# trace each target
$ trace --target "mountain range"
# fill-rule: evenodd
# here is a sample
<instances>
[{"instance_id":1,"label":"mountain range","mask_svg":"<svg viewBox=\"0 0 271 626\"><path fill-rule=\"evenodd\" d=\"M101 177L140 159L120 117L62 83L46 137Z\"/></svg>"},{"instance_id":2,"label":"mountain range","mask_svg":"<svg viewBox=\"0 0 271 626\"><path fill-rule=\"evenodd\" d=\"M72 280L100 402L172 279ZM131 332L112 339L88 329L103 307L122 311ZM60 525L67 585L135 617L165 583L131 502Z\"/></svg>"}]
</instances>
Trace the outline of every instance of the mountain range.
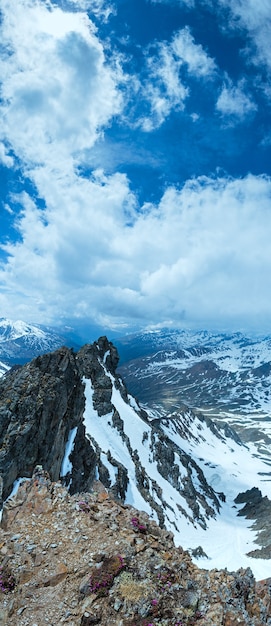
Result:
<instances>
[{"instance_id":1,"label":"mountain range","mask_svg":"<svg viewBox=\"0 0 271 626\"><path fill-rule=\"evenodd\" d=\"M243 441L254 442L260 455L266 456L270 453L271 431L271 337L250 337L240 333L219 333L166 330L159 330L126 337L116 343L121 357L121 366L119 370L132 393L155 414L164 415L179 408L184 404L208 416L217 423L224 422L232 426L240 435Z\"/></svg>"},{"instance_id":2,"label":"mountain range","mask_svg":"<svg viewBox=\"0 0 271 626\"><path fill-rule=\"evenodd\" d=\"M22 364L43 353L55 350L63 345L71 347L79 348L78 339L75 339L71 329L67 328L61 332L57 329L45 326L30 324L20 320L14 321L4 318L0 318L0 373L6 371L6 366L11 366L15 364Z\"/></svg>"},{"instance_id":3,"label":"mountain range","mask_svg":"<svg viewBox=\"0 0 271 626\"><path fill-rule=\"evenodd\" d=\"M257 578L265 578L269 575L271 554L270 535L270 458L264 452L260 455L255 443L243 443L237 433L227 423L216 423L199 411L195 411L183 402L167 411L162 401L148 411L127 389L126 383L119 373L117 348L103 336L98 341L84 346L77 351L64 347L37 357L25 365L15 368L3 375L0 381L0 466L3 500L12 497L20 481L31 476L36 465L42 465L54 482L61 479L71 493L91 490L93 482L97 477L116 499L144 511L163 528L173 533L176 544L186 548L205 568L222 567L233 568L250 566ZM188 342L182 349L191 355L191 359L197 356Z\"/></svg>"}]
</instances>

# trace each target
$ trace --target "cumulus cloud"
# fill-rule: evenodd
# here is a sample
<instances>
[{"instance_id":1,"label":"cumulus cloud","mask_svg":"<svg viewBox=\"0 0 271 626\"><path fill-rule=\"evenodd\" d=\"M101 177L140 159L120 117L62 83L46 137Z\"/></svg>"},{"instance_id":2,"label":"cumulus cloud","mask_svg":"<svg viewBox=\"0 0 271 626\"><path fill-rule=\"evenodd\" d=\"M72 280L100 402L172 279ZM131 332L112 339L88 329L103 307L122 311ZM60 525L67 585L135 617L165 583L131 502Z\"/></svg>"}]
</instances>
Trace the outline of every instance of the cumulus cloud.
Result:
<instances>
[{"instance_id":1,"label":"cumulus cloud","mask_svg":"<svg viewBox=\"0 0 271 626\"><path fill-rule=\"evenodd\" d=\"M22 197L23 211L19 225L22 241L8 246L9 262L0 273L1 284L11 291L2 290L2 299L10 299L10 309L18 304L28 310L28 318L36 319L45 306L49 317L63 319L69 310L76 317L91 317L100 323L106 319L111 326L132 320L157 322L171 318L176 324L185 311L188 320L203 325L218 318L228 324L240 319L251 320L261 311L268 317L270 310L271 273L269 247L269 236L271 225L271 180L266 177L249 176L240 180L200 178L188 181L180 191L171 186L164 194L159 204L142 206L140 211L135 211L135 200L125 176L118 174L108 178L98 171L92 180L77 180L68 193L66 186L53 185L47 193L48 210L45 217L27 196Z\"/></svg>"},{"instance_id":2,"label":"cumulus cloud","mask_svg":"<svg viewBox=\"0 0 271 626\"><path fill-rule=\"evenodd\" d=\"M119 263L117 254L112 252L111 240L125 225L133 220L134 200L124 175L116 174L108 178L104 177L102 172L97 172L89 179L75 177L57 179L53 176L49 182L46 169L42 168L36 175L36 182L40 192L46 200L47 209L42 211L26 193L15 199L21 203L21 213L17 223L20 240L14 244L10 242L2 247L9 256L9 261L2 269L0 276L1 283L6 289L11 303L15 300L22 305L28 304L31 320L35 318L39 310L46 306L48 315L61 317L72 308L74 314L81 310L84 300L88 303L90 310L97 307L95 296L95 306L91 301L101 286L114 285L115 275ZM108 259L113 266L108 274ZM119 274L118 285L122 281ZM20 296L23 289L24 297Z\"/></svg>"},{"instance_id":3,"label":"cumulus cloud","mask_svg":"<svg viewBox=\"0 0 271 626\"><path fill-rule=\"evenodd\" d=\"M14 225L17 229L18 237L16 243L9 242L2 247L9 257L8 265L3 265L1 302L10 310L12 301L21 317L37 319L39 310L48 307L48 317L54 310L57 315L62 309L64 291L61 287L61 277L66 285L65 274L74 277L72 233L69 229L75 222L79 226L74 232L74 241L80 250L79 234L83 234L82 249L87 235L88 243L95 259L94 247L100 244L103 250L101 232L109 236L112 211L117 202L118 210L122 203L128 215L122 189L128 187L118 175L108 184L101 176L91 183L78 174L78 166L84 163L84 154L93 148L97 139L115 115L120 113L123 105L120 88L123 78L118 56L107 49L109 60L92 21L82 9L92 6L97 11L105 7L104 2L66 2L64 10L51 1L21 0L16 3L1 0L2 16L1 30L2 58L1 63L2 85L0 112L2 118L0 151L2 164L12 167L13 161L5 146L9 146L19 162L22 172L28 176L44 208L27 194L10 198L10 206L22 207ZM63 240L62 221L66 224L66 241ZM84 284L86 273L82 265L82 279L78 282ZM73 4L77 11L66 10ZM84 199L81 208L80 201L83 193ZM129 204L129 190L127 196L127 208Z\"/></svg>"},{"instance_id":4,"label":"cumulus cloud","mask_svg":"<svg viewBox=\"0 0 271 626\"><path fill-rule=\"evenodd\" d=\"M92 23L86 14L63 11L49 2L45 3L22 0L14 5L3 0L3 18L1 32L2 44L8 52L2 64L3 85L2 92L1 114L3 119L2 134L7 137L14 151L25 164L42 164L50 162L52 167L59 167L60 163L66 168L79 152L91 147L105 124L109 122L112 116L121 110L122 102L118 86L121 79L120 72L117 66L117 60L110 65L105 58L103 47L96 34Z\"/></svg>"},{"instance_id":5,"label":"cumulus cloud","mask_svg":"<svg viewBox=\"0 0 271 626\"><path fill-rule=\"evenodd\" d=\"M246 89L245 83L242 79L237 85L233 85L231 81L228 80L224 85L218 98L216 105L217 110L224 116L238 119L241 121L249 115L257 110L257 106L250 96L246 94L245 87Z\"/></svg>"}]
</instances>

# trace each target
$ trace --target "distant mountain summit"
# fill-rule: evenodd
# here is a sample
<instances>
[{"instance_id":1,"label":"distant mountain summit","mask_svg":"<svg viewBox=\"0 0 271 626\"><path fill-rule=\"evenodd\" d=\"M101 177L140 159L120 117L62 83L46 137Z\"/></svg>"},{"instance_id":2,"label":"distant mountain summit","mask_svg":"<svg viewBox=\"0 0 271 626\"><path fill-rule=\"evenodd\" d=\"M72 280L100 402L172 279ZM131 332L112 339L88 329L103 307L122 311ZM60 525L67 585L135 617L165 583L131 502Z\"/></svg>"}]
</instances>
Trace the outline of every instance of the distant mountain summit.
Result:
<instances>
[{"instance_id":1,"label":"distant mountain summit","mask_svg":"<svg viewBox=\"0 0 271 626\"><path fill-rule=\"evenodd\" d=\"M4 362L3 367L0 362L0 372L4 373L5 365L22 364L43 353L55 350L63 345L71 347L78 347L71 339L68 333L57 332L54 328L38 325L29 324L20 320L14 321L4 318L0 318L0 361Z\"/></svg>"}]
</instances>

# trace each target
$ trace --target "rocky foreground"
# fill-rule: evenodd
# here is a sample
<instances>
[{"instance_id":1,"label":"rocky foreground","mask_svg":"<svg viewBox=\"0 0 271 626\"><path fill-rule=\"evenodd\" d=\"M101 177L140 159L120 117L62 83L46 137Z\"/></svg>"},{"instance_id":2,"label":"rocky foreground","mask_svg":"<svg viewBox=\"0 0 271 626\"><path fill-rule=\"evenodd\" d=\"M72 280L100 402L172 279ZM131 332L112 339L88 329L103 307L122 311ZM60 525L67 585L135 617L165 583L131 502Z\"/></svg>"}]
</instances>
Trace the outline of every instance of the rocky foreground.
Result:
<instances>
[{"instance_id":1,"label":"rocky foreground","mask_svg":"<svg viewBox=\"0 0 271 626\"><path fill-rule=\"evenodd\" d=\"M144 514L114 500L100 483L94 483L92 492L70 496L60 482L51 482L47 474L40 467L35 469L32 479L22 484L16 496L10 499L4 507L0 537L1 568L0 573L0 625L37 626L64 624L75 626L88 626L92 624L127 626L179 626L183 625L214 626L260 626L271 623L270 591L271 579L256 584L250 569L231 573L226 570L203 571L193 564L188 553L174 546L172 535L159 527Z\"/></svg>"}]
</instances>

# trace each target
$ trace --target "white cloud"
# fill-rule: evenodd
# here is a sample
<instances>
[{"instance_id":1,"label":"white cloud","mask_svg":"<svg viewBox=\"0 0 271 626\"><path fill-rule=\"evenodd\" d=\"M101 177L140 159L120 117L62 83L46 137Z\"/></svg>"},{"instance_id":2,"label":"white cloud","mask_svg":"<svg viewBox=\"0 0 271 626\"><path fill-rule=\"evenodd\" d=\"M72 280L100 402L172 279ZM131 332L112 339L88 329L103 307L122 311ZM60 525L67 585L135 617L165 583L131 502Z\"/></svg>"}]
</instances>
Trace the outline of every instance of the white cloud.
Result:
<instances>
[{"instance_id":1,"label":"white cloud","mask_svg":"<svg viewBox=\"0 0 271 626\"><path fill-rule=\"evenodd\" d=\"M171 4L177 4L181 6L185 5L189 7L194 7L195 5L195 0L152 0L150 1L154 4L156 3Z\"/></svg>"},{"instance_id":2,"label":"white cloud","mask_svg":"<svg viewBox=\"0 0 271 626\"><path fill-rule=\"evenodd\" d=\"M46 307L48 317L62 317L72 309L75 317L86 300L90 311L95 310L97 315L96 292L107 288L107 284L115 284L119 261L117 255L113 252L111 241L127 223L133 220L134 200L129 190L125 176L118 174L106 179L100 171L91 179L80 179L75 176L61 179L51 175L44 167L35 173L37 186L47 203L46 211L40 210L26 193L15 199L21 202L22 212L17 224L21 240L14 244L10 243L3 247L10 256L0 275L1 283L8 293L9 307L16 301L16 307L28 307L28 319L37 319L42 309ZM109 258L111 266L109 270Z\"/></svg>"},{"instance_id":3,"label":"white cloud","mask_svg":"<svg viewBox=\"0 0 271 626\"><path fill-rule=\"evenodd\" d=\"M225 7L230 8L233 18L235 18L237 24L239 19L242 24L245 24L248 30L252 32L256 32L258 28L263 26L265 22L270 19L270 5L268 0L258 0L256 4L253 0L238 0L238 2L235 0L219 0L219 4Z\"/></svg>"},{"instance_id":4,"label":"white cloud","mask_svg":"<svg viewBox=\"0 0 271 626\"><path fill-rule=\"evenodd\" d=\"M248 43L247 58L249 63L264 64L270 73L271 67L271 54L270 50L271 30L271 9L269 0L243 0L219 0L219 5L230 9L231 20L229 22L229 26L234 29L246 29L250 39Z\"/></svg>"},{"instance_id":5,"label":"white cloud","mask_svg":"<svg viewBox=\"0 0 271 626\"><path fill-rule=\"evenodd\" d=\"M223 29L245 29L250 37L250 42L248 42L247 57L249 63L264 64L270 73L271 67L271 54L270 50L271 30L271 9L269 0L198 0L198 4L208 5L209 9L213 8L216 12L222 9L230 10L229 17L227 14L227 22L223 19L220 24L223 25ZM196 6L195 0L152 0L153 3L161 3L185 5L193 10Z\"/></svg>"},{"instance_id":6,"label":"white cloud","mask_svg":"<svg viewBox=\"0 0 271 626\"><path fill-rule=\"evenodd\" d=\"M182 111L185 107L185 102L189 94L189 89L185 83L187 76L192 76L200 79L204 79L213 77L216 67L214 60L208 55L200 44L196 44L187 26L174 34L173 39L169 42L160 42L150 47L147 54L147 60L148 76L147 80L143 85L142 91L144 99L150 103L150 115L145 117L141 120L141 124L144 130L150 131L162 124L172 111Z\"/></svg>"},{"instance_id":7,"label":"white cloud","mask_svg":"<svg viewBox=\"0 0 271 626\"><path fill-rule=\"evenodd\" d=\"M2 44L8 52L4 58L1 67L3 79L1 115L5 121L3 130L17 156L27 165L35 164L51 163L51 167L59 167L60 162L65 168L70 167L72 160L78 158L78 153L92 146L104 125L108 124L113 115L121 111L122 101L118 87L121 80L121 73L115 59L110 66L106 61L102 45L97 36L92 23L85 13L65 12L49 3L35 2L31 0L21 0L15 4L2 0L3 21L1 32Z\"/></svg>"},{"instance_id":8,"label":"white cloud","mask_svg":"<svg viewBox=\"0 0 271 626\"><path fill-rule=\"evenodd\" d=\"M14 159L13 157L9 155L8 150L4 144L4 143L0 141L0 164L1 162L4 166L9 168L14 166Z\"/></svg>"},{"instance_id":9,"label":"white cloud","mask_svg":"<svg viewBox=\"0 0 271 626\"><path fill-rule=\"evenodd\" d=\"M156 225L154 219L150 224L159 262L153 270L150 266L142 273L141 292L158 319L160 306L161 317L177 319L182 310L186 311L188 320L194 319L203 326L207 320L215 322L216 318L233 322L239 319L250 320L260 311L264 312L267 319L270 311L268 292L271 286L271 281L269 277L270 263L268 248L268 234L271 223L271 180L250 176L243 180L230 181L225 179L218 180L202 179L195 181L188 181L181 192L171 189L166 192L160 204ZM145 242L146 248L152 244Z\"/></svg>"},{"instance_id":10,"label":"white cloud","mask_svg":"<svg viewBox=\"0 0 271 626\"><path fill-rule=\"evenodd\" d=\"M187 320L203 326L218 319L226 324L251 321L261 313L270 318L271 261L269 240L271 225L271 180L266 177L249 176L240 180L202 178L188 181L180 191L169 187L159 204L143 206L140 212L135 212L135 201L125 176L118 174L108 178L99 171L92 180L76 179L68 181L52 180L50 187L43 169L40 173L39 187L46 197L48 208L44 215L26 195L22 199L24 210L19 226L22 242L8 246L10 260L0 273L2 288L1 302L11 314L14 308L28 319L60 320L69 317L89 317L100 323L106 320L111 324L145 320L155 322L172 319L176 324L185 310Z\"/></svg>"},{"instance_id":11,"label":"white cloud","mask_svg":"<svg viewBox=\"0 0 271 626\"><path fill-rule=\"evenodd\" d=\"M224 116L234 117L242 120L248 115L256 111L257 110L257 106L250 97L250 96L245 93L245 84L242 79L235 87L229 79L224 85L218 98L216 105L217 110Z\"/></svg>"},{"instance_id":12,"label":"white cloud","mask_svg":"<svg viewBox=\"0 0 271 626\"><path fill-rule=\"evenodd\" d=\"M150 130L161 125L173 110L181 112L184 108L184 104L189 92L188 88L183 85L179 75L180 64L173 59L172 54L167 44L159 44L158 55L148 58L148 80L144 86L143 91L144 99L149 101L151 109L149 117L143 119L142 125L145 130Z\"/></svg>"},{"instance_id":13,"label":"white cloud","mask_svg":"<svg viewBox=\"0 0 271 626\"><path fill-rule=\"evenodd\" d=\"M66 6L74 9L86 11L88 10L102 18L107 20L110 15L115 12L114 3L109 2L106 0L66 0Z\"/></svg>"},{"instance_id":14,"label":"white cloud","mask_svg":"<svg viewBox=\"0 0 271 626\"><path fill-rule=\"evenodd\" d=\"M174 55L183 63L187 65L188 71L190 74L199 78L204 77L212 77L216 70L216 66L215 61L211 58L200 44L196 44L194 39L188 27L186 27L177 32L171 43L171 49Z\"/></svg>"},{"instance_id":15,"label":"white cloud","mask_svg":"<svg viewBox=\"0 0 271 626\"><path fill-rule=\"evenodd\" d=\"M20 162L22 170L36 186L37 196L44 200L47 209L41 211L28 195L10 199L10 206L22 203L22 212L17 221L17 226L20 237L16 244L9 243L4 249L9 256L8 265L3 265L1 302L10 310L14 306L22 317L37 319L38 312L48 307L47 317L63 312L67 305L65 292L68 280L78 279L78 259L75 249L82 250L82 254L90 247L91 258L95 260L95 247L100 245L102 251L109 240L112 211L120 208L129 213L130 198L126 183L120 174L108 182L101 177L91 182L77 176L77 166L84 162L85 151L90 151L103 130L122 109L122 96L119 88L123 79L118 57L107 48L110 58L109 62L95 28L86 13L63 10L48 0L19 0L15 3L5 0L1 0L2 16L1 33L2 53L1 64L2 88L0 112L2 120L1 135L1 156L5 165L13 165L3 145L8 144ZM85 265L80 263L82 278L77 284L85 284ZM104 7L106 3L94 2L96 9ZM73 3L82 9L87 3ZM76 312L77 302L76 297L72 307ZM89 259L88 253L85 257L86 264ZM63 276L63 291L60 285Z\"/></svg>"},{"instance_id":16,"label":"white cloud","mask_svg":"<svg viewBox=\"0 0 271 626\"><path fill-rule=\"evenodd\" d=\"M116 14L116 8L114 0L111 2L107 0L55 0L54 4L60 4L61 8L66 10L79 11L85 11L89 13L92 17L96 18L100 21L106 23L112 15Z\"/></svg>"}]
</instances>

